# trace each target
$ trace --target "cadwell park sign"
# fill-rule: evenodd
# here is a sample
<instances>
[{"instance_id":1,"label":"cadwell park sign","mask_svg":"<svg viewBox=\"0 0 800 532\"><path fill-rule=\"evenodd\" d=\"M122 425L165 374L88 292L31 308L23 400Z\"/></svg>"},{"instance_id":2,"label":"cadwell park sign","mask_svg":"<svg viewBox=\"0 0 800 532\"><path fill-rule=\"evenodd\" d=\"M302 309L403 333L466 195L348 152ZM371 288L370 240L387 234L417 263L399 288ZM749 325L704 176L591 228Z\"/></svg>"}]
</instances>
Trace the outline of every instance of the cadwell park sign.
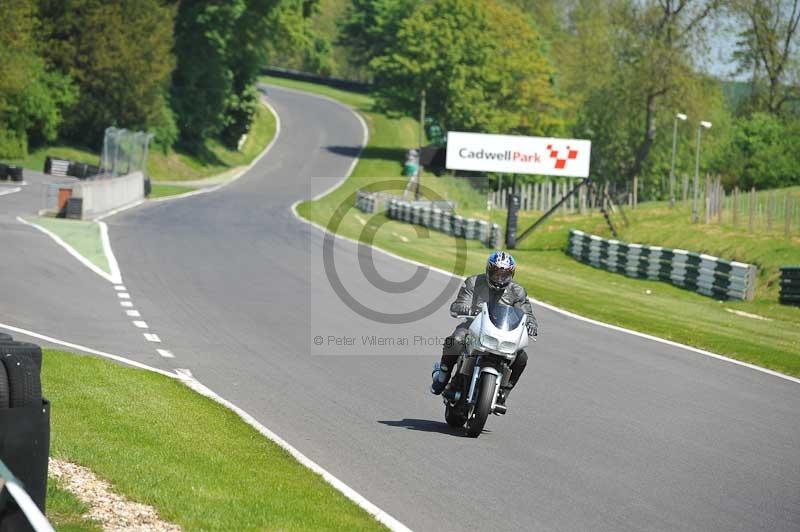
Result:
<instances>
[{"instance_id":1,"label":"cadwell park sign","mask_svg":"<svg viewBox=\"0 0 800 532\"><path fill-rule=\"evenodd\" d=\"M447 136L446 169L546 175L581 178L589 177L591 141L585 140L470 133L450 131Z\"/></svg>"}]
</instances>

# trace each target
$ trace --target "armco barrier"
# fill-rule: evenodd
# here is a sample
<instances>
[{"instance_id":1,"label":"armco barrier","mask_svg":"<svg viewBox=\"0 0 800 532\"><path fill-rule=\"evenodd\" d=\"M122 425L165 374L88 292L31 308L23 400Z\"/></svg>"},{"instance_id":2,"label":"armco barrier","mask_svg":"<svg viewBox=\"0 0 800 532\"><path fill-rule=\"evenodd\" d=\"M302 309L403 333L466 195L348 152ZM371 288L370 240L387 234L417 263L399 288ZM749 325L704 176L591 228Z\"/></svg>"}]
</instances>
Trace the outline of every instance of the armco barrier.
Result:
<instances>
[{"instance_id":1,"label":"armco barrier","mask_svg":"<svg viewBox=\"0 0 800 532\"><path fill-rule=\"evenodd\" d=\"M800 306L800 266L785 266L781 268L780 293L779 303L789 305Z\"/></svg>"},{"instance_id":2,"label":"armco barrier","mask_svg":"<svg viewBox=\"0 0 800 532\"><path fill-rule=\"evenodd\" d=\"M751 300L753 296L757 268L753 265L730 261L707 255L682 250L628 243L615 240L609 240L574 229L570 231L567 250L568 254L580 261L611 272L623 273L630 277L664 281L714 298L727 299Z\"/></svg>"},{"instance_id":3,"label":"armco barrier","mask_svg":"<svg viewBox=\"0 0 800 532\"><path fill-rule=\"evenodd\" d=\"M465 219L455 214L449 209L442 209L435 206L422 206L391 198L386 204L386 215L391 219L424 226L452 236L479 241L489 247L495 247L499 245L501 234L499 224L491 224L485 220Z\"/></svg>"}]
</instances>

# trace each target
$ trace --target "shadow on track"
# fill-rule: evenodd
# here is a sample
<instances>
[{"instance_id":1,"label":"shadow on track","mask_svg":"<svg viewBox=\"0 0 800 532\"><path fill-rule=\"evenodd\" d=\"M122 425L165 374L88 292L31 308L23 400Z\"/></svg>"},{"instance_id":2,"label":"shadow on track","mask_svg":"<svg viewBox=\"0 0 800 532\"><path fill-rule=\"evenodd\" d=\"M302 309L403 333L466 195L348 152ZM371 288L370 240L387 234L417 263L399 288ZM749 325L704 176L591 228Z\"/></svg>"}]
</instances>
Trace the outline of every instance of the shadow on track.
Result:
<instances>
[{"instance_id":1,"label":"shadow on track","mask_svg":"<svg viewBox=\"0 0 800 532\"><path fill-rule=\"evenodd\" d=\"M427 432L433 432L455 436L464 437L463 429L452 428L443 422L421 419L405 418L397 421L385 420L379 420L378 422L387 426L405 428L412 430Z\"/></svg>"}]
</instances>

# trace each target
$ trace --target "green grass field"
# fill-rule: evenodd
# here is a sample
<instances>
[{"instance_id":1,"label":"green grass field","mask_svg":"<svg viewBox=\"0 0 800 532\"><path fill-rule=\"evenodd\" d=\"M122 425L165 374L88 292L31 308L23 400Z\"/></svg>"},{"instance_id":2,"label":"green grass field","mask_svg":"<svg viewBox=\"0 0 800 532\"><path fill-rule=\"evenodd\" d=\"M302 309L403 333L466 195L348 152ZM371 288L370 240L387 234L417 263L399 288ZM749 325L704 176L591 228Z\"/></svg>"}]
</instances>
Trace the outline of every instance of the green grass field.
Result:
<instances>
[{"instance_id":1,"label":"green grass field","mask_svg":"<svg viewBox=\"0 0 800 532\"><path fill-rule=\"evenodd\" d=\"M795 376L800 376L800 309L779 305L777 301L777 267L783 264L800 263L800 243L797 236L787 239L779 234L748 233L741 227L690 225L685 210L671 211L662 204L644 205L630 216L632 225L622 229L620 238L628 241L683 248L756 264L760 267L755 301L745 302L722 302L660 282L637 280L581 264L565 254L568 229L573 227L606 236L610 235L601 215L573 216L556 216L514 251L520 265L517 278L536 299L585 316L708 350ZM381 181L399 179L404 151L417 144L416 122L409 118L391 118L373 111L369 96L348 94L342 100L364 115L370 126L370 141L364 157L345 184L318 201L300 203L298 214L326 227L338 206L351 202L350 196L359 188L368 189ZM381 224L374 241L378 247L405 257L453 271L455 239L433 232L421 239L412 225L387 220L378 213L374 222ZM464 179L425 175L421 183L438 194L457 200L461 213L478 215L504 224L504 211L485 211L485 196ZM369 216L352 208L343 219L338 233L356 239L363 238L365 226L355 218ZM475 242L469 242L466 273L481 271L489 250ZM307 83L270 78L268 82L336 97L340 91ZM536 218L537 213L524 213L519 225L523 229ZM742 311L767 318L762 320L741 315L734 311ZM547 341L547 322L541 325L542 341Z\"/></svg>"},{"instance_id":2,"label":"green grass field","mask_svg":"<svg viewBox=\"0 0 800 532\"><path fill-rule=\"evenodd\" d=\"M111 274L101 239L100 227L96 222L89 220L76 220L42 216L37 217L27 217L26 221L36 224L57 235L90 262L105 272Z\"/></svg>"},{"instance_id":3,"label":"green grass field","mask_svg":"<svg viewBox=\"0 0 800 532\"><path fill-rule=\"evenodd\" d=\"M197 190L193 187L191 187L176 185L153 183L151 187L151 192L149 196L151 199L178 195Z\"/></svg>"},{"instance_id":4,"label":"green grass field","mask_svg":"<svg viewBox=\"0 0 800 532\"><path fill-rule=\"evenodd\" d=\"M47 490L46 513L48 519L57 532L100 532L102 529L98 522L82 517L89 509L73 495L61 487L54 479L50 478L48 482Z\"/></svg>"},{"instance_id":5,"label":"green grass field","mask_svg":"<svg viewBox=\"0 0 800 532\"><path fill-rule=\"evenodd\" d=\"M245 423L234 413L193 391L178 381L154 373L125 367L102 359L50 350L45 350L43 369L43 391L52 404L51 455L85 466L113 485L115 491L135 501L154 506L162 518L191 530L381 530L380 524L288 454ZM57 493L49 505L51 515L65 524L63 530L93 530L74 522L81 511L79 503Z\"/></svg>"},{"instance_id":6,"label":"green grass field","mask_svg":"<svg viewBox=\"0 0 800 532\"><path fill-rule=\"evenodd\" d=\"M216 141L208 140L200 153L192 154L178 150L164 153L151 146L147 164L148 175L154 180L185 181L200 179L216 175L236 167L247 165L262 151L274 136L276 128L276 120L271 111L261 104L257 109L251 129L241 151L228 149ZM29 154L28 158L9 161L27 168L42 172L46 155L98 165L99 152L87 148L61 145L54 145L37 149Z\"/></svg>"}]
</instances>

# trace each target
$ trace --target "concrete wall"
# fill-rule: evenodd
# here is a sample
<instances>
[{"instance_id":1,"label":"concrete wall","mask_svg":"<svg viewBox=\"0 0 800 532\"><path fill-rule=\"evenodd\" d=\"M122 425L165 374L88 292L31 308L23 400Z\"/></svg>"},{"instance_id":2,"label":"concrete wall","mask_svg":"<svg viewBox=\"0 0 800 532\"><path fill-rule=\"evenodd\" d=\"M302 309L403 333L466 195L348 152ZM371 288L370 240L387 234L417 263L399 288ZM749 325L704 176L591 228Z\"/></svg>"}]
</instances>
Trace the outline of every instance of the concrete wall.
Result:
<instances>
[{"instance_id":1,"label":"concrete wall","mask_svg":"<svg viewBox=\"0 0 800 532\"><path fill-rule=\"evenodd\" d=\"M71 185L72 191L72 197L78 197L83 199L82 212L82 219L90 219L144 199L144 175L140 171L131 174L114 178L102 178L77 182Z\"/></svg>"}]
</instances>

